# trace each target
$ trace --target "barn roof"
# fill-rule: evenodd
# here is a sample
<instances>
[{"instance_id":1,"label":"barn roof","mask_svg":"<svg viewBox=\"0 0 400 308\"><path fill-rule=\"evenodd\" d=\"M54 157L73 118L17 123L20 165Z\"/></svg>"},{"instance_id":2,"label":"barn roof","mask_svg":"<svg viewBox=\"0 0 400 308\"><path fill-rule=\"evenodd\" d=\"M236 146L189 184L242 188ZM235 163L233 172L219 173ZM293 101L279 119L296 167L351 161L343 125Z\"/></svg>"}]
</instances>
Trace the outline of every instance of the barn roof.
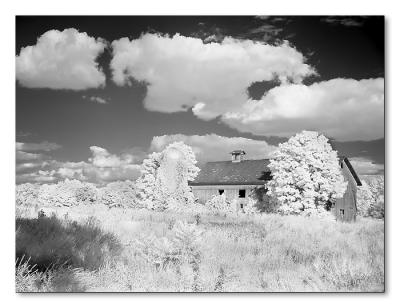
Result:
<instances>
[{"instance_id":1,"label":"barn roof","mask_svg":"<svg viewBox=\"0 0 400 308\"><path fill-rule=\"evenodd\" d=\"M228 161L208 162L202 167L200 172L194 181L189 184L195 186L198 185L233 185L237 184L258 185L262 185L272 178L268 167L269 161L267 158L262 160L245 160L234 164L232 161Z\"/></svg>"},{"instance_id":2,"label":"barn roof","mask_svg":"<svg viewBox=\"0 0 400 308\"><path fill-rule=\"evenodd\" d=\"M260 160L246 160L236 163L232 163L232 161L225 161L209 162L204 165L195 180L189 183L191 186L210 185L237 185L241 184L254 185L262 185L272 178L268 165L269 163L269 159L264 159ZM347 157L341 155L340 160L346 164L358 186L362 185L360 180L356 172Z\"/></svg>"},{"instance_id":3,"label":"barn roof","mask_svg":"<svg viewBox=\"0 0 400 308\"><path fill-rule=\"evenodd\" d=\"M353 167L350 162L348 158L344 156L340 156L339 159L344 162L350 171L353 177L357 184L357 186L362 186L362 183Z\"/></svg>"}]
</instances>

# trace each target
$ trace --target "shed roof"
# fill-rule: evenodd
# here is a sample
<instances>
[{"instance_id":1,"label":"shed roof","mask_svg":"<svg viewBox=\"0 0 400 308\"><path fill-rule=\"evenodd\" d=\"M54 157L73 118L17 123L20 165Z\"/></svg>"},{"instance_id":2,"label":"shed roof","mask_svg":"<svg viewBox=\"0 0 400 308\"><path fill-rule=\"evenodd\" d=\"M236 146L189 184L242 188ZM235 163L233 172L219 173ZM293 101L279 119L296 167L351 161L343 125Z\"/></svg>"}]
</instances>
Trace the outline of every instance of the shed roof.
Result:
<instances>
[{"instance_id":1,"label":"shed roof","mask_svg":"<svg viewBox=\"0 0 400 308\"><path fill-rule=\"evenodd\" d=\"M269 161L267 158L262 160L245 160L240 162L234 163L231 161L227 161L209 162L205 164L196 178L190 185L196 186L201 185L233 185L237 184L258 185L262 185L272 178L268 167Z\"/></svg>"}]
</instances>

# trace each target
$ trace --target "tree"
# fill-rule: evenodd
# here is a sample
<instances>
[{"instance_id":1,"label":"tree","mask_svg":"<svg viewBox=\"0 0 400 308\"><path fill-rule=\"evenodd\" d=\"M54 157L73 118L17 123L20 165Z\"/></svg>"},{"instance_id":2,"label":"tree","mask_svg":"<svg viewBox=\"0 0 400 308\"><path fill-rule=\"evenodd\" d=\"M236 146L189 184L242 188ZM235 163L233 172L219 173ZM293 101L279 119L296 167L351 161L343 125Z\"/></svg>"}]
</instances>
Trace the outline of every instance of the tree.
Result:
<instances>
[{"instance_id":1,"label":"tree","mask_svg":"<svg viewBox=\"0 0 400 308\"><path fill-rule=\"evenodd\" d=\"M374 203L376 203L380 200L382 202L384 202L384 176L382 175L371 175L363 177L365 181L368 184L372 194L374 201Z\"/></svg>"},{"instance_id":2,"label":"tree","mask_svg":"<svg viewBox=\"0 0 400 308\"><path fill-rule=\"evenodd\" d=\"M96 201L98 197L99 192L95 185L91 184L93 183L88 183L82 182L80 186L76 189L75 194L76 201L79 203L92 203Z\"/></svg>"},{"instance_id":3,"label":"tree","mask_svg":"<svg viewBox=\"0 0 400 308\"><path fill-rule=\"evenodd\" d=\"M54 204L54 200L56 196L57 192L56 187L57 189L57 184L43 184L39 186L38 199L38 205L40 206L44 206L46 207L51 206Z\"/></svg>"},{"instance_id":4,"label":"tree","mask_svg":"<svg viewBox=\"0 0 400 308\"><path fill-rule=\"evenodd\" d=\"M39 191L39 187L38 185L29 183L24 183L26 184L21 184L16 186L16 204L17 206L28 207L35 207L37 204L37 200Z\"/></svg>"},{"instance_id":5,"label":"tree","mask_svg":"<svg viewBox=\"0 0 400 308\"><path fill-rule=\"evenodd\" d=\"M65 206L69 207L76 206L83 202L94 202L97 197L97 188L92 184L88 183L84 183L78 180L74 179L73 180L65 179L64 181L60 181L56 184L44 184L40 186L38 193L38 202L39 206L55 206L60 207Z\"/></svg>"},{"instance_id":6,"label":"tree","mask_svg":"<svg viewBox=\"0 0 400 308\"><path fill-rule=\"evenodd\" d=\"M275 156L270 162L269 166L273 179L267 183L268 194L274 198L278 205L278 212L285 214L325 214L326 212L328 201L332 202L337 198L342 197L346 189L347 185L340 170L339 163L336 151L333 150L326 137L317 132L309 131L304 131L290 138L287 142L280 144Z\"/></svg>"},{"instance_id":7,"label":"tree","mask_svg":"<svg viewBox=\"0 0 400 308\"><path fill-rule=\"evenodd\" d=\"M119 181L110 183L100 189L101 202L110 208L115 207L120 207L125 208L134 207L136 204L136 186L134 182L127 180L125 181Z\"/></svg>"},{"instance_id":8,"label":"tree","mask_svg":"<svg viewBox=\"0 0 400 308\"><path fill-rule=\"evenodd\" d=\"M148 158L144 160L141 169L141 175L136 183L137 191L138 203L147 208L161 210L179 208L186 205L192 205L194 202L194 197L187 182L194 180L200 170L196 165L197 162L192 148L182 142L175 142L170 144L160 153L151 153Z\"/></svg>"},{"instance_id":9,"label":"tree","mask_svg":"<svg viewBox=\"0 0 400 308\"><path fill-rule=\"evenodd\" d=\"M141 167L141 176L137 179L136 183L137 191L136 195L138 204L142 207L150 209L155 209L155 196L154 194L156 186L156 172L160 165L161 157L161 153L156 153L154 152L148 156L148 158L143 160Z\"/></svg>"},{"instance_id":10,"label":"tree","mask_svg":"<svg viewBox=\"0 0 400 308\"><path fill-rule=\"evenodd\" d=\"M369 185L365 180L362 180L362 186L358 187L357 198L357 210L358 214L365 217L369 215L369 210L374 203L375 203L374 197Z\"/></svg>"}]
</instances>

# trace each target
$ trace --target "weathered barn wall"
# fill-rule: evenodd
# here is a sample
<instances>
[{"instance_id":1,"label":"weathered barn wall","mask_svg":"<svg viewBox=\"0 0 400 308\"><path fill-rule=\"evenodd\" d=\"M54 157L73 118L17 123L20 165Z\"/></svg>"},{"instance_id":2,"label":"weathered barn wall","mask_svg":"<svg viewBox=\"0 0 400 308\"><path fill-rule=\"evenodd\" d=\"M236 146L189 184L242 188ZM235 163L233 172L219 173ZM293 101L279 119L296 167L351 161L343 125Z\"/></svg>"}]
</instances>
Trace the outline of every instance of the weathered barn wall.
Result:
<instances>
[{"instance_id":1,"label":"weathered barn wall","mask_svg":"<svg viewBox=\"0 0 400 308\"><path fill-rule=\"evenodd\" d=\"M356 217L357 207L356 202L357 184L349 169L347 165L343 161L342 169L342 173L346 181L348 182L346 191L342 198L337 199L333 210L337 220L350 222L351 221L355 221Z\"/></svg>"},{"instance_id":2,"label":"weathered barn wall","mask_svg":"<svg viewBox=\"0 0 400 308\"><path fill-rule=\"evenodd\" d=\"M192 190L195 197L200 203L204 203L209 200L214 196L219 194L219 190L224 190L225 195L228 200L239 199L237 200L246 202L252 191L257 185L205 185L203 186L192 186ZM245 198L239 198L239 190L245 189Z\"/></svg>"}]
</instances>

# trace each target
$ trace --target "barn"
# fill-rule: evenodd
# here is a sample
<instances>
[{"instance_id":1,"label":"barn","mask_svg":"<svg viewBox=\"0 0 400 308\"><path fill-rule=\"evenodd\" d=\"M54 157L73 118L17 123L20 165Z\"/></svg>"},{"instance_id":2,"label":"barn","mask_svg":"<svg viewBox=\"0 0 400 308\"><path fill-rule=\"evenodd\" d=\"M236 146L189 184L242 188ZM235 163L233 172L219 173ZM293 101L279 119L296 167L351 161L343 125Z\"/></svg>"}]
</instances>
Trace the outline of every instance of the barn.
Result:
<instances>
[{"instance_id":1,"label":"barn","mask_svg":"<svg viewBox=\"0 0 400 308\"><path fill-rule=\"evenodd\" d=\"M267 182L272 178L268 167L269 163L269 159L253 160L245 160L245 150L236 150L231 152L231 160L225 161L208 162L202 168L195 180L189 183L191 187L195 197L199 202L204 203L216 195L220 195L224 194L228 200L236 199L239 211L243 209L247 204L250 198L265 196ZM356 200L357 186L361 186L361 182L350 162L346 157L340 157L339 163L348 186L343 198L337 200L335 205L332 206L333 212L337 219L343 221L354 221L356 216Z\"/></svg>"},{"instance_id":2,"label":"barn","mask_svg":"<svg viewBox=\"0 0 400 308\"><path fill-rule=\"evenodd\" d=\"M355 221L356 217L357 209L357 186L363 186L358 176L347 157L341 156L339 159L339 163L342 170L343 175L345 179L348 183L347 188L342 198L336 200L336 202L333 208L334 215L335 215L337 220L344 221L348 222Z\"/></svg>"}]
</instances>

